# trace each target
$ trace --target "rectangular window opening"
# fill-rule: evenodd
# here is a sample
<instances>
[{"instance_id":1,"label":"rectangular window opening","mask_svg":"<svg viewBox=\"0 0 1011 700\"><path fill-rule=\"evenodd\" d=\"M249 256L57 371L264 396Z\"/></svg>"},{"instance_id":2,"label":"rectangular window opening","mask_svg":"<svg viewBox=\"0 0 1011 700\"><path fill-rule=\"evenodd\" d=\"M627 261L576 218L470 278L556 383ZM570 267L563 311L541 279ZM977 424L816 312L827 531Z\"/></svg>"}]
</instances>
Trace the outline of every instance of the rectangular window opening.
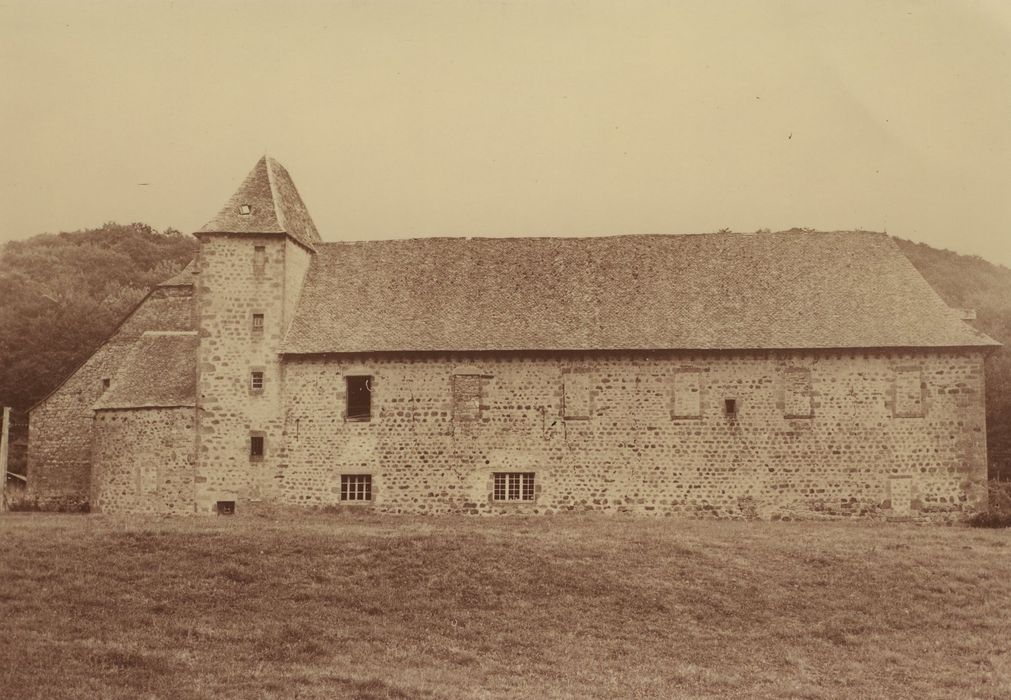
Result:
<instances>
[{"instance_id":1,"label":"rectangular window opening","mask_svg":"<svg viewBox=\"0 0 1011 700\"><path fill-rule=\"evenodd\" d=\"M372 501L372 476L369 474L345 474L341 476L341 501Z\"/></svg>"},{"instance_id":2,"label":"rectangular window opening","mask_svg":"<svg viewBox=\"0 0 1011 700\"><path fill-rule=\"evenodd\" d=\"M217 501L215 507L216 513L219 515L234 515L235 511L235 501Z\"/></svg>"},{"instance_id":3,"label":"rectangular window opening","mask_svg":"<svg viewBox=\"0 0 1011 700\"><path fill-rule=\"evenodd\" d=\"M531 472L494 472L493 501L534 501L534 481L535 473Z\"/></svg>"},{"instance_id":4,"label":"rectangular window opening","mask_svg":"<svg viewBox=\"0 0 1011 700\"><path fill-rule=\"evenodd\" d=\"M262 460L265 452L265 438L260 435L252 435L250 438L250 460Z\"/></svg>"},{"instance_id":5,"label":"rectangular window opening","mask_svg":"<svg viewBox=\"0 0 1011 700\"><path fill-rule=\"evenodd\" d=\"M724 406L725 414L730 417L736 417L738 410L738 405L736 399L725 399Z\"/></svg>"},{"instance_id":6,"label":"rectangular window opening","mask_svg":"<svg viewBox=\"0 0 1011 700\"><path fill-rule=\"evenodd\" d=\"M346 376L346 420L351 421L371 421L371 409L373 385L371 375Z\"/></svg>"},{"instance_id":7,"label":"rectangular window opening","mask_svg":"<svg viewBox=\"0 0 1011 700\"><path fill-rule=\"evenodd\" d=\"M260 313L252 313L252 332L255 334L262 334L264 330L264 314Z\"/></svg>"},{"instance_id":8,"label":"rectangular window opening","mask_svg":"<svg viewBox=\"0 0 1011 700\"><path fill-rule=\"evenodd\" d=\"M107 377L102 379L102 387L103 391L104 391L110 388L111 384L111 379Z\"/></svg>"},{"instance_id":9,"label":"rectangular window opening","mask_svg":"<svg viewBox=\"0 0 1011 700\"><path fill-rule=\"evenodd\" d=\"M264 382L264 373L261 371L252 371L250 375L250 390L254 392L260 392L263 390Z\"/></svg>"},{"instance_id":10,"label":"rectangular window opening","mask_svg":"<svg viewBox=\"0 0 1011 700\"><path fill-rule=\"evenodd\" d=\"M265 246L255 246L254 249L253 268L256 275L261 275L264 273L266 264L266 250Z\"/></svg>"}]
</instances>

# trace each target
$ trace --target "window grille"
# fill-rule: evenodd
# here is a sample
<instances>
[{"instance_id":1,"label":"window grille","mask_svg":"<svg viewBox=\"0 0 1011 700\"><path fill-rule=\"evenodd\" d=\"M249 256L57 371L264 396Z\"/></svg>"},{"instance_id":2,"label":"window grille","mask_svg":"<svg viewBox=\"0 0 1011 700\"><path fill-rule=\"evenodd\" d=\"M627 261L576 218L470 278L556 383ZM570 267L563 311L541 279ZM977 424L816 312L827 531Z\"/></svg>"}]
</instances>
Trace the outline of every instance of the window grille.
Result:
<instances>
[{"instance_id":1,"label":"window grille","mask_svg":"<svg viewBox=\"0 0 1011 700\"><path fill-rule=\"evenodd\" d=\"M494 474L493 501L534 501L534 480L535 474L531 472L500 472Z\"/></svg>"},{"instance_id":2,"label":"window grille","mask_svg":"<svg viewBox=\"0 0 1011 700\"><path fill-rule=\"evenodd\" d=\"M252 316L252 329L253 333L258 334L262 334L264 329L264 314L260 313L253 313Z\"/></svg>"},{"instance_id":3,"label":"window grille","mask_svg":"<svg viewBox=\"0 0 1011 700\"><path fill-rule=\"evenodd\" d=\"M367 474L357 474L355 475L341 475L341 501L372 501L372 476Z\"/></svg>"},{"instance_id":4,"label":"window grille","mask_svg":"<svg viewBox=\"0 0 1011 700\"><path fill-rule=\"evenodd\" d=\"M262 391L264 384L264 373L261 371L251 371L250 387L252 391Z\"/></svg>"}]
</instances>

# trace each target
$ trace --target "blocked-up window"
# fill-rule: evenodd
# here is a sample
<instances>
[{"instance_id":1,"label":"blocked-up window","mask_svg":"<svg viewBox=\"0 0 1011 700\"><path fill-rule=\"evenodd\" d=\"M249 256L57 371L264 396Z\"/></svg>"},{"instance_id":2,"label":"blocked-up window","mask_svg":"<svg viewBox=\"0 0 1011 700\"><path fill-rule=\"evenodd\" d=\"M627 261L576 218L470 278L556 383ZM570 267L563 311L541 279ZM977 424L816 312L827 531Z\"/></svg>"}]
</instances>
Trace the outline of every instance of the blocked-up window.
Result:
<instances>
[{"instance_id":1,"label":"blocked-up window","mask_svg":"<svg viewBox=\"0 0 1011 700\"><path fill-rule=\"evenodd\" d=\"M534 472L500 472L494 474L493 501L534 501Z\"/></svg>"},{"instance_id":2,"label":"blocked-up window","mask_svg":"<svg viewBox=\"0 0 1011 700\"><path fill-rule=\"evenodd\" d=\"M672 414L674 418L702 418L702 404L701 400L702 388L702 373L698 370L692 369L678 370L674 376L673 385Z\"/></svg>"},{"instance_id":3,"label":"blocked-up window","mask_svg":"<svg viewBox=\"0 0 1011 700\"><path fill-rule=\"evenodd\" d=\"M893 412L896 417L920 417L924 415L924 389L921 368L917 367L896 368L894 383L894 407Z\"/></svg>"},{"instance_id":4,"label":"blocked-up window","mask_svg":"<svg viewBox=\"0 0 1011 700\"><path fill-rule=\"evenodd\" d=\"M785 418L808 418L813 416L813 402L810 370L805 368L790 368L783 374L783 388L784 394L783 407Z\"/></svg>"},{"instance_id":5,"label":"blocked-up window","mask_svg":"<svg viewBox=\"0 0 1011 700\"><path fill-rule=\"evenodd\" d=\"M266 246L254 246L253 267L254 275L260 276L264 274L266 263Z\"/></svg>"},{"instance_id":6,"label":"blocked-up window","mask_svg":"<svg viewBox=\"0 0 1011 700\"><path fill-rule=\"evenodd\" d=\"M563 375L563 417L567 419L589 419L591 414L591 401L590 376L584 372L568 372Z\"/></svg>"},{"instance_id":7,"label":"blocked-up window","mask_svg":"<svg viewBox=\"0 0 1011 700\"><path fill-rule=\"evenodd\" d=\"M479 420L482 413L482 395L483 377L479 375L453 375L453 421L465 422Z\"/></svg>"}]
</instances>

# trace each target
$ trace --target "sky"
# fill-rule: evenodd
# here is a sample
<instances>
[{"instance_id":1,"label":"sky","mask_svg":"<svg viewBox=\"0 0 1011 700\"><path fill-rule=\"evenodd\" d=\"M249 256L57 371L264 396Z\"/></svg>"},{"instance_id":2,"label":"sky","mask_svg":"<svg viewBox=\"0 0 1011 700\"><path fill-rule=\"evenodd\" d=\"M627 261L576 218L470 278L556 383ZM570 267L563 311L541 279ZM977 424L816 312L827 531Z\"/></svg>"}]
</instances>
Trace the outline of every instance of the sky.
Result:
<instances>
[{"instance_id":1,"label":"sky","mask_svg":"<svg viewBox=\"0 0 1011 700\"><path fill-rule=\"evenodd\" d=\"M876 230L1011 266L1011 4L1001 0L833 1L802 0L649 2L644 0L279 2L166 1L0 2L0 216L0 243L41 233L136 221L192 232L214 216L263 153L277 158L291 173L325 241L435 236L594 235L804 228Z\"/></svg>"}]
</instances>

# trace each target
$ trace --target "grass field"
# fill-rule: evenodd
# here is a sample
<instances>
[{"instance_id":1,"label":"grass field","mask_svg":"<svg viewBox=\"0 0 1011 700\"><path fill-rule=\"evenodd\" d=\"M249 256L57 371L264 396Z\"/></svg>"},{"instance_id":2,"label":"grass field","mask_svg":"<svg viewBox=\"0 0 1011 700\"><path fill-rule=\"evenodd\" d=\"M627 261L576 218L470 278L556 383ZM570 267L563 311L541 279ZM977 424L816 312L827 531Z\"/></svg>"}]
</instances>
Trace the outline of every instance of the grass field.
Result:
<instances>
[{"instance_id":1,"label":"grass field","mask_svg":"<svg viewBox=\"0 0 1011 700\"><path fill-rule=\"evenodd\" d=\"M393 518L310 515L291 521L278 515L177 519L8 514L0 520L0 697L91 697L524 698L705 697L1011 697L1011 531L842 523L758 523L575 517L538 518Z\"/></svg>"}]
</instances>

